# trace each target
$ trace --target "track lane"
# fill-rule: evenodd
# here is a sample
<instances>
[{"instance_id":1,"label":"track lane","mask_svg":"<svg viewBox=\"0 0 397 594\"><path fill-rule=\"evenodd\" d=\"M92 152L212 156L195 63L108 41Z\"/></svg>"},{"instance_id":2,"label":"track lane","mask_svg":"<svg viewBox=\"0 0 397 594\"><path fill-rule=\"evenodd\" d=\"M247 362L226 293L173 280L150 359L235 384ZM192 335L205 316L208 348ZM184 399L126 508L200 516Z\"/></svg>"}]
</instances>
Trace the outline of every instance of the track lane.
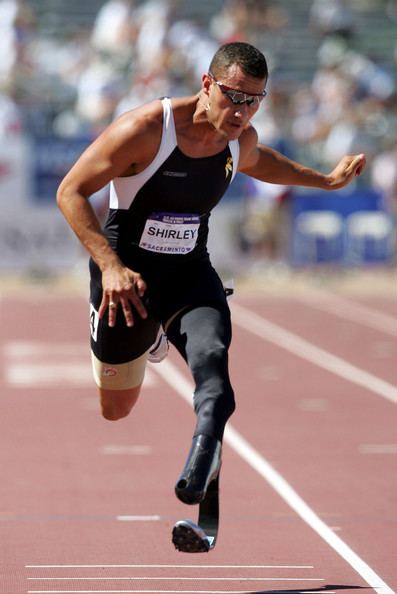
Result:
<instances>
[{"instance_id":1,"label":"track lane","mask_svg":"<svg viewBox=\"0 0 397 594\"><path fill-rule=\"evenodd\" d=\"M394 336L387 335L382 327L375 328L364 325L364 321L358 322L338 316L336 312L325 311L321 306L315 307L311 305L311 301L292 297L286 301L282 299L266 299L254 298L245 302L248 309L252 308L255 313L288 331L318 347L333 354L364 371L379 377L384 381L391 383L395 382L394 366L390 362L397 357L397 342ZM396 324L397 318L389 316Z\"/></svg>"},{"instance_id":2,"label":"track lane","mask_svg":"<svg viewBox=\"0 0 397 594\"><path fill-rule=\"evenodd\" d=\"M394 405L329 373L317 368L310 362L297 364L300 358L271 343L261 340L250 332L237 333L239 348L231 365L241 365L238 361L240 352L245 352L245 373L243 382L239 373L234 384L248 398L250 389L246 377L261 375L269 380L262 383L266 395L252 403L259 418L263 418L265 431L253 428L247 414L240 426L246 435L250 427L255 432L254 443L266 442L265 451L270 440L270 448L267 452L291 479L298 489L320 514L335 525L340 534L346 534L352 544L379 568L380 572L395 583L396 577L392 551L396 549L395 524L396 458L390 455L375 459L369 455L364 456L365 444L392 444L396 442L395 422L396 414ZM282 307L277 302L276 306L282 315L283 328L296 330L296 312L294 308ZM266 308L268 315L274 302L270 299L270 307L251 299L248 303L251 310L260 311ZM301 332L306 340L314 324L308 328L302 323ZM365 538L365 532L371 532L371 538ZM262 437L269 430L271 438ZM250 366L251 360L256 360L258 364ZM244 411L251 409L249 402ZM316 345L323 346L323 340ZM261 355L261 365L257 352Z\"/></svg>"},{"instance_id":3,"label":"track lane","mask_svg":"<svg viewBox=\"0 0 397 594\"><path fill-rule=\"evenodd\" d=\"M8 434L3 437L11 446L18 462L6 477L7 488L2 490L2 510L8 510L8 522L1 523L7 572L4 579L13 594L40 589L39 580L33 587L24 577L40 577L39 572L51 572L51 578L62 577L60 572L68 570L70 578L82 571L87 578L91 568L62 568L66 563L116 564L116 577L128 577L118 565L155 562L172 565L169 580L159 587L160 580L147 581L162 569L147 568L145 579L133 581L134 587L155 591L176 589L185 592L191 590L264 592L303 589L312 591L327 586L365 587L365 583L328 547L319 543L319 539L235 453L226 447L222 477L222 501L221 534L217 549L206 556L192 559L172 550L169 535L174 521L196 511L179 503L172 494L173 485L185 457L184 445L189 443L194 420L190 408L182 404L172 388L155 379L145 390L135 414L127 420L112 424L100 419L96 406L95 390L88 383L72 388L48 383L46 388L14 386L6 400ZM82 344L85 338L86 321L81 299L45 300L46 319L38 321L42 301L31 306L25 299L6 308L15 310L6 323L8 339L26 340L26 327L33 325L33 340L49 341L53 347L65 343L65 336ZM273 455L280 455L278 431L264 433L263 419L267 417L266 428L272 423L271 408L257 409L257 401L264 401L263 382L256 378L251 387L252 399L240 403L235 422L256 439L259 447ZM243 333L235 329L234 347L231 354L234 379L246 384L249 364ZM127 582L99 579L112 576L110 567L100 571L90 588L128 591ZM160 521L121 522L114 518L118 515L160 515ZM75 580L55 583L44 580L42 590L80 588ZM181 581L187 569L174 566L193 564L197 582ZM126 453L134 446L149 447L149 453L138 456ZM52 562L63 566L55 569L21 568L25 565L47 565ZM299 569L274 567L257 569L251 565L296 565ZM277 364L281 370L285 360L296 366L296 360L283 354ZM248 342L262 353L263 345L249 337ZM231 565L224 576L213 565ZM63 318L65 309L73 312L74 323ZM180 359L172 354L171 361L182 370ZM204 581L211 576L224 578L222 582ZM289 422L287 412L283 422L296 424L295 414ZM246 577L256 577L259 582L249 582ZM275 460L281 468L285 460ZM105 450L124 453L104 454ZM241 578L238 583L226 578ZM202 567L205 562L211 565L210 569ZM244 358L241 371L241 352Z\"/></svg>"}]
</instances>

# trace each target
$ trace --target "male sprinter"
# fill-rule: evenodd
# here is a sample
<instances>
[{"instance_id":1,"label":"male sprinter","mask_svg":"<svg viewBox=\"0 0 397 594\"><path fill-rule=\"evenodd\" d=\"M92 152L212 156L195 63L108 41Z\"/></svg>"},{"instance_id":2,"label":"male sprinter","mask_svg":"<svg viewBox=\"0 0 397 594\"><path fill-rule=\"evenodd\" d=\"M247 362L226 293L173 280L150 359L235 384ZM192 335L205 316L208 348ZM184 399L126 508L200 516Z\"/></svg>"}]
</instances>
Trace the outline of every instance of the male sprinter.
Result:
<instances>
[{"instance_id":1,"label":"male sprinter","mask_svg":"<svg viewBox=\"0 0 397 594\"><path fill-rule=\"evenodd\" d=\"M157 99L120 116L88 147L61 183L57 196L58 206L90 255L91 289L91 345L94 377L98 387L104 418L116 420L128 415L137 400L144 377L146 361L160 326L187 363L195 383L194 402L196 421L191 448L184 468L175 488L177 498L188 504L200 503L199 525L186 521L177 522L173 532L173 542L178 549L189 552L207 551L215 545L217 526L217 484L221 461L221 447L225 424L236 407L228 370L228 351L231 339L230 313L221 281L211 264L207 250L208 220L212 209L220 200L238 171L263 181L291 186L297 185L332 190L346 186L365 166L365 155L347 156L327 175L297 163L258 142L258 136L250 121L265 99L268 70L264 55L248 43L236 42L220 47L203 77L198 94L186 97ZM110 182L111 186L109 215L103 231L87 199Z\"/></svg>"}]
</instances>

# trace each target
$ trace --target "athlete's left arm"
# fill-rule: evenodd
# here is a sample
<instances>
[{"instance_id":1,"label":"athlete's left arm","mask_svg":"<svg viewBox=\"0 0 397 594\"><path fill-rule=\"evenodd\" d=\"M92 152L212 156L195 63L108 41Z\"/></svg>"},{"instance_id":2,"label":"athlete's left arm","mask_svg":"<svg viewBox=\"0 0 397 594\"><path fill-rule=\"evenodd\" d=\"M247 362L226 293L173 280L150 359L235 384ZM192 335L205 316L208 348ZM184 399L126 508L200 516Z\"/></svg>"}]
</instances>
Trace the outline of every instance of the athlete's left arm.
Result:
<instances>
[{"instance_id":1,"label":"athlete's left arm","mask_svg":"<svg viewBox=\"0 0 397 594\"><path fill-rule=\"evenodd\" d=\"M251 126L240 138L240 154L239 171L259 180L271 183L284 185L314 187L327 190L332 190L344 187L351 182L354 177L361 174L366 164L366 159L364 154L344 156L336 166L329 174L325 174L289 159L277 151L258 143L256 131Z\"/></svg>"}]
</instances>

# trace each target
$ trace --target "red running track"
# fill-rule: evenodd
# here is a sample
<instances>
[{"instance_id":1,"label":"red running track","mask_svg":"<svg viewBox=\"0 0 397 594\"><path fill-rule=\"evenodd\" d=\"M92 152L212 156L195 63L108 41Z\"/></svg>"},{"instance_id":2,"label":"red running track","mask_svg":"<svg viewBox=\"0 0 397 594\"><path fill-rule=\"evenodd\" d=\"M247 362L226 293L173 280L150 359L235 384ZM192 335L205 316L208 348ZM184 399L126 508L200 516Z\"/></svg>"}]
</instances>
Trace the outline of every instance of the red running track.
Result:
<instances>
[{"instance_id":1,"label":"red running track","mask_svg":"<svg viewBox=\"0 0 397 594\"><path fill-rule=\"evenodd\" d=\"M23 295L12 294L2 297L1 391L0 594L155 592L190 593L290 593L343 592L360 589L388 594L397 590L397 388L396 377L397 297L369 296L350 298L329 294L299 292L292 295L246 294L233 298L234 337L231 352L231 370L238 406L226 436L221 484L221 526L217 547L208 554L189 555L175 551L170 540L172 525L180 518L196 519L196 509L177 502L172 490L187 453L194 424L189 376L175 351L163 364L150 366L143 394L132 416L112 424L99 416L95 387L91 379L87 336L89 311L82 297L28 291Z\"/></svg>"}]
</instances>

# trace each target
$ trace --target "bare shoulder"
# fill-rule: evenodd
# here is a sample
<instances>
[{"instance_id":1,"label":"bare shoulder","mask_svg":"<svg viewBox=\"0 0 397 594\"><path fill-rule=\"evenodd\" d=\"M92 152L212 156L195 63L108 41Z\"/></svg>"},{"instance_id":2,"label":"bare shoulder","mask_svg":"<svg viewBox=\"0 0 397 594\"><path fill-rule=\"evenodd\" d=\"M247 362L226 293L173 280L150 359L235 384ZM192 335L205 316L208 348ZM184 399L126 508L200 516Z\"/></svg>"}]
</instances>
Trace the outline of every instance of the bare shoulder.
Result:
<instances>
[{"instance_id":1,"label":"bare shoulder","mask_svg":"<svg viewBox=\"0 0 397 594\"><path fill-rule=\"evenodd\" d=\"M134 163L139 155L143 160L155 151L160 141L162 129L163 113L162 105L160 100L156 100L140 107L127 112L121 115L113 122L109 126L102 134L100 138L105 142L116 148L129 150L134 157ZM136 152L136 147L139 147L139 153Z\"/></svg>"},{"instance_id":2,"label":"bare shoulder","mask_svg":"<svg viewBox=\"0 0 397 594\"><path fill-rule=\"evenodd\" d=\"M239 165L239 170L243 171L246 168L254 165L257 158L257 153L258 135L256 130L250 123L244 130L241 135L239 139L240 152Z\"/></svg>"},{"instance_id":3,"label":"bare shoulder","mask_svg":"<svg viewBox=\"0 0 397 594\"><path fill-rule=\"evenodd\" d=\"M156 100L151 102L150 102L122 114L114 121L112 125L117 126L121 128L125 128L127 133L129 131L133 134L141 131L145 134L162 126L163 114L163 109L161 100Z\"/></svg>"},{"instance_id":4,"label":"bare shoulder","mask_svg":"<svg viewBox=\"0 0 397 594\"><path fill-rule=\"evenodd\" d=\"M89 196L108 183L113 179L136 174L143 170L153 159L161 142L162 122L163 118L161 101L156 101L125 113L112 122L82 154L65 177L62 183L63 189L68 188L79 192L84 196Z\"/></svg>"},{"instance_id":5,"label":"bare shoulder","mask_svg":"<svg viewBox=\"0 0 397 594\"><path fill-rule=\"evenodd\" d=\"M174 115L176 113L176 117L180 117L186 111L192 112L191 111L192 106L196 107L197 101L197 95L188 96L172 97L171 100Z\"/></svg>"},{"instance_id":6,"label":"bare shoulder","mask_svg":"<svg viewBox=\"0 0 397 594\"><path fill-rule=\"evenodd\" d=\"M192 96L174 97L171 99L173 116L175 124L177 130L186 128L190 129L192 125L194 112L197 106L197 94Z\"/></svg>"}]
</instances>

